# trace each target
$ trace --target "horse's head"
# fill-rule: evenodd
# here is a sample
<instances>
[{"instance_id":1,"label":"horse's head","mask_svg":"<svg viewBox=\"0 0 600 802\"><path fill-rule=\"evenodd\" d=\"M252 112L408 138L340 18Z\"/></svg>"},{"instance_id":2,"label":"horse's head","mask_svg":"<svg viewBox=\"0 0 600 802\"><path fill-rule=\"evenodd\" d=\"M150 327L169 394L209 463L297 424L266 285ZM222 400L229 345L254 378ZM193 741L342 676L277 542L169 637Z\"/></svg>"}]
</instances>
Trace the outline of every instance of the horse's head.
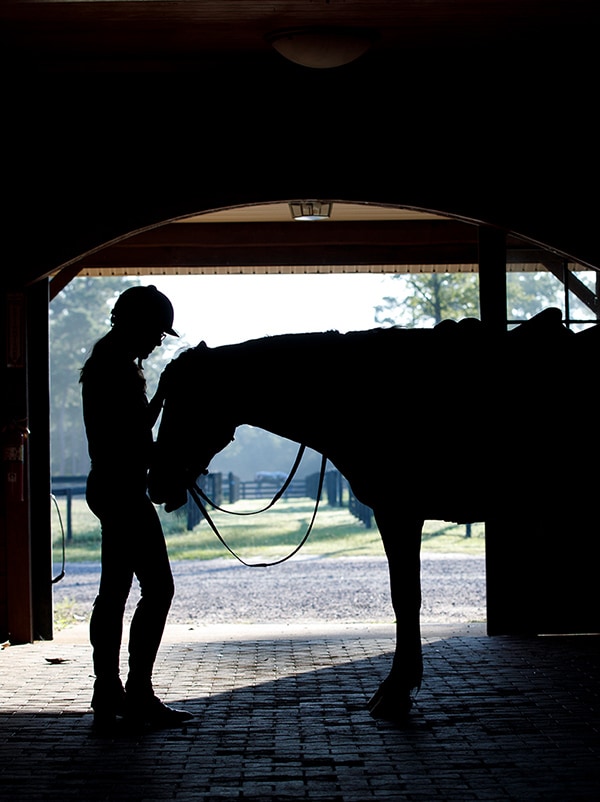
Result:
<instances>
[{"instance_id":1,"label":"horse's head","mask_svg":"<svg viewBox=\"0 0 600 802\"><path fill-rule=\"evenodd\" d=\"M210 415L203 398L198 391L202 375L208 368L209 349L202 343L197 347L184 352L166 367L160 380L166 396L148 479L149 495L154 503L165 505L166 512L176 509L187 502L187 490L201 474L206 473L213 456L227 446L233 438L235 427L231 422L225 423L222 418L222 410L210 408Z\"/></svg>"}]
</instances>

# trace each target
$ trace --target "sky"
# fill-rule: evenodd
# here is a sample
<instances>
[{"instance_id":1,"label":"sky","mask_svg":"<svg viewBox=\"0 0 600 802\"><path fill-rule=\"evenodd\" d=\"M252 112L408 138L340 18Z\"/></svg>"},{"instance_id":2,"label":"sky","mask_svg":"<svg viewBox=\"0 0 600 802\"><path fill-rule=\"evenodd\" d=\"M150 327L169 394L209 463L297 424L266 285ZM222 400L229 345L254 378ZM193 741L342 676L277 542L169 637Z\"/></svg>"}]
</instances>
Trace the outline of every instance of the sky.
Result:
<instances>
[{"instance_id":1,"label":"sky","mask_svg":"<svg viewBox=\"0 0 600 802\"><path fill-rule=\"evenodd\" d=\"M194 345L203 340L211 347L233 343L274 334L335 330L342 332L376 327L374 307L387 295L398 293L399 285L389 274L351 274L215 275L180 276L149 276L142 279L143 284L153 284L170 298L175 310L174 328L180 336L182 345Z\"/></svg>"}]
</instances>

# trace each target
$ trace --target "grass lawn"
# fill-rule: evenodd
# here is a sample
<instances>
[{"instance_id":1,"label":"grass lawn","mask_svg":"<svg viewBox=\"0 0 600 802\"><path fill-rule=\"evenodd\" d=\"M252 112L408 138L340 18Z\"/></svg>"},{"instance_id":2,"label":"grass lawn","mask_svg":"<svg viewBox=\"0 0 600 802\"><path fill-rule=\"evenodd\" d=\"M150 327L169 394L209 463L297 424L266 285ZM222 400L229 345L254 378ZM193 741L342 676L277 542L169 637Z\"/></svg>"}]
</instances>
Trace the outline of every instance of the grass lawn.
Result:
<instances>
[{"instance_id":1,"label":"grass lawn","mask_svg":"<svg viewBox=\"0 0 600 802\"><path fill-rule=\"evenodd\" d=\"M225 540L242 558L249 561L278 559L284 557L297 546L306 531L313 513L314 503L306 499L280 500L270 511L257 515L231 515L215 511L211 516ZM347 556L383 556L383 549L377 528L368 529L351 515L346 508L333 508L321 502L313 530L301 553L334 557ZM204 560L229 555L204 520L191 531L187 531L185 514L174 513L166 514L159 510L172 560L199 559ZM436 521L427 521L424 528L422 547L424 551L484 554L484 524L473 524L471 537L466 537L466 526ZM72 513L72 540L66 544L66 562L100 562L100 531L97 520L88 509L84 499L73 500ZM61 538L61 524L57 510L53 507L52 518L54 561L60 562L62 553ZM238 502L230 508L237 511L259 509L266 504L264 500ZM66 526L66 501L60 497L58 504L62 521Z\"/></svg>"}]
</instances>

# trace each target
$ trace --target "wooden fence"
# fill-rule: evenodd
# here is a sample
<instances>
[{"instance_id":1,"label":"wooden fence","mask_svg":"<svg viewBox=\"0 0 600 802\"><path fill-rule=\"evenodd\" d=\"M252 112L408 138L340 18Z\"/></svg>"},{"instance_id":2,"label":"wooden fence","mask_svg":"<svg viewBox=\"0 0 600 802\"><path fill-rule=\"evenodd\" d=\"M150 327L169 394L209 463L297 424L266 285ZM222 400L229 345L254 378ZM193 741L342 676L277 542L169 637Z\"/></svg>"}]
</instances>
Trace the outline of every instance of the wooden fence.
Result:
<instances>
[{"instance_id":1,"label":"wooden fence","mask_svg":"<svg viewBox=\"0 0 600 802\"><path fill-rule=\"evenodd\" d=\"M257 481L243 481L233 474L210 473L199 478L198 483L206 495L218 506L229 505L241 500L252 499L271 499L275 494L280 486ZM337 470L331 470L326 472L323 490L323 500L330 506L347 506L350 512L368 528L373 526L372 510L356 499L346 481ZM51 479L51 492L53 496L66 498L65 536L68 543L72 538L72 498L85 496L87 476L56 476ZM319 472L308 476L304 479L294 479L284 494L283 499L300 498L316 498L318 488ZM188 496L186 512L187 521L186 526L191 531L200 521L202 516L192 497Z\"/></svg>"},{"instance_id":2,"label":"wooden fence","mask_svg":"<svg viewBox=\"0 0 600 802\"><path fill-rule=\"evenodd\" d=\"M230 472L224 481L222 474L209 474L200 478L199 485L209 498L217 505L232 504L240 500L255 499L271 499L277 492L280 486L256 481L243 481ZM369 528L373 527L373 515L371 509L357 500L347 482L337 470L329 470L324 477L323 498L329 506L347 506L351 514ZM316 499L320 473L314 473L301 480L293 480L283 495L283 499L296 498L307 498ZM191 496L188 496L187 513L188 517L187 530L193 529L200 521L202 516Z\"/></svg>"},{"instance_id":3,"label":"wooden fence","mask_svg":"<svg viewBox=\"0 0 600 802\"><path fill-rule=\"evenodd\" d=\"M73 533L72 528L72 501L75 496L85 496L87 476L59 476L51 478L51 493L53 497L66 497L66 514L64 523L65 529L65 537L67 542L71 541Z\"/></svg>"}]
</instances>

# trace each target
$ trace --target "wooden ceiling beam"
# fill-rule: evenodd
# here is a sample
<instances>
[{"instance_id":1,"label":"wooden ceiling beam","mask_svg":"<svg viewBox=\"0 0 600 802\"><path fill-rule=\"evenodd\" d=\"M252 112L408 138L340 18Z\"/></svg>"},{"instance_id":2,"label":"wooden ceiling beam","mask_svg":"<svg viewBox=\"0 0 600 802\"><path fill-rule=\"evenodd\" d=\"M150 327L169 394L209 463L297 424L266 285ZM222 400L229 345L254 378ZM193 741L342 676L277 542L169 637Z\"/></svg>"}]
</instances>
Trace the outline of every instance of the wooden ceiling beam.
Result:
<instances>
[{"instance_id":1,"label":"wooden ceiling beam","mask_svg":"<svg viewBox=\"0 0 600 802\"><path fill-rule=\"evenodd\" d=\"M423 221L404 223L381 221L364 223L327 221L315 223L184 223L171 224L139 234L85 257L78 264L80 268L105 268L116 266L133 269L166 266L189 268L202 266L314 265L424 264L473 262L477 255L477 227L451 221Z\"/></svg>"},{"instance_id":2,"label":"wooden ceiling beam","mask_svg":"<svg viewBox=\"0 0 600 802\"><path fill-rule=\"evenodd\" d=\"M258 247L283 245L294 246L327 244L336 245L365 245L414 246L477 243L477 226L451 220L397 221L346 221L340 222L327 220L315 222L259 222L237 223L220 222L214 223L172 223L141 233L118 243L121 248L156 247L229 247L233 246Z\"/></svg>"},{"instance_id":3,"label":"wooden ceiling beam","mask_svg":"<svg viewBox=\"0 0 600 802\"><path fill-rule=\"evenodd\" d=\"M165 266L189 268L211 265L218 266L321 265L358 265L471 263L477 261L477 248L469 245L434 247L416 247L381 245L373 243L367 245L280 245L272 246L267 244L217 247L193 246L117 248L100 251L78 262L79 269L126 267L131 269L158 268Z\"/></svg>"},{"instance_id":4,"label":"wooden ceiling beam","mask_svg":"<svg viewBox=\"0 0 600 802\"><path fill-rule=\"evenodd\" d=\"M162 268L189 270L207 267L334 266L348 265L363 266L401 265L405 266L466 265L478 264L477 226L454 221L364 222L327 222L314 223L175 223L146 231L84 257L73 266L76 272L88 270L96 271L125 270L133 273L148 271L157 272ZM540 250L534 247L526 248L524 243L510 238L508 244L508 261L530 264L540 263Z\"/></svg>"}]
</instances>

